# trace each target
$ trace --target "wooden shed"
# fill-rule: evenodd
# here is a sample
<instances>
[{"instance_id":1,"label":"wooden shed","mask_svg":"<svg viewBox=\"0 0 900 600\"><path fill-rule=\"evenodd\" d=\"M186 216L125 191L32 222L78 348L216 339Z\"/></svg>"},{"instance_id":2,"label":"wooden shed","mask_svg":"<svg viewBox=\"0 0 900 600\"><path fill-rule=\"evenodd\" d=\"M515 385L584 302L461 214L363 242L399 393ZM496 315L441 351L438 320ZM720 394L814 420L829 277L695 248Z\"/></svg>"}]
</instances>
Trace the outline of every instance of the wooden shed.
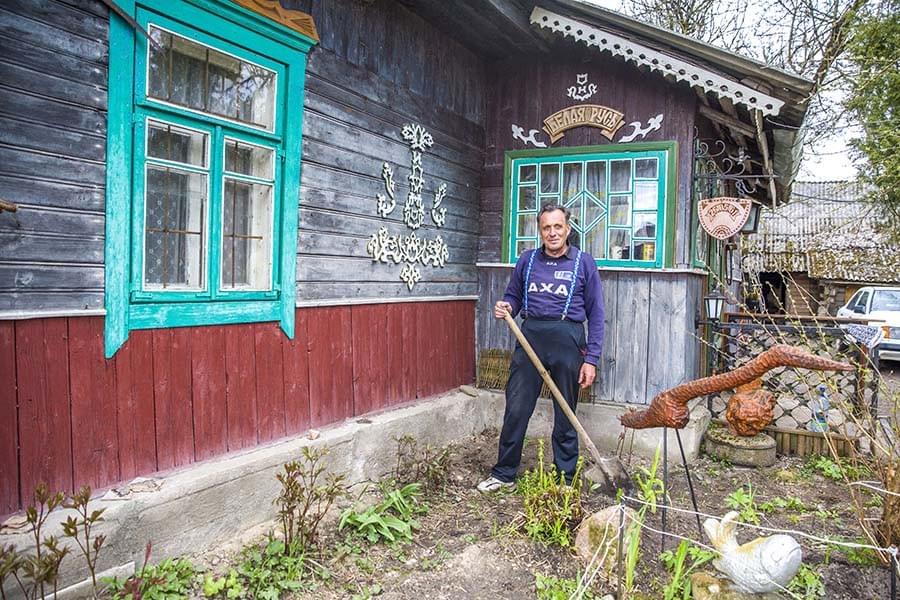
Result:
<instances>
[{"instance_id":1,"label":"wooden shed","mask_svg":"<svg viewBox=\"0 0 900 600\"><path fill-rule=\"evenodd\" d=\"M596 258L605 290L607 336L595 397L602 401L644 403L658 391L698 373L697 321L709 267L716 269L720 248L697 227L696 199L737 189L765 204L786 193L792 179L810 82L633 19L571 0L7 0L0 13L0 196L14 211L0 211L0 516L21 509L40 480L59 490L108 487L138 475L169 470L443 392L474 380L478 353L511 348L511 337L488 314L520 252L536 243L535 210L545 201L565 202L574 211L581 245Z\"/></svg>"}]
</instances>

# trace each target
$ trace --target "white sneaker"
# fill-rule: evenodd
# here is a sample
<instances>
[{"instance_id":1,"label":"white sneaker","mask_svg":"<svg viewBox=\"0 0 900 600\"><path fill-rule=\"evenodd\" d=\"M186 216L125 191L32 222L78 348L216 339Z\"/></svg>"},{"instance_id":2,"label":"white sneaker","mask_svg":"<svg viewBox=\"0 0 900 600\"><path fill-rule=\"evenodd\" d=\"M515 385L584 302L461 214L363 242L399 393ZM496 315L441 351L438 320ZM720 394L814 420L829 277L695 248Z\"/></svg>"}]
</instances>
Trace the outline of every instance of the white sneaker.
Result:
<instances>
[{"instance_id":1,"label":"white sneaker","mask_svg":"<svg viewBox=\"0 0 900 600\"><path fill-rule=\"evenodd\" d=\"M496 492L501 489L510 488L516 484L513 482L505 482L500 480L493 476L489 476L488 478L478 484L476 488L479 492L486 493Z\"/></svg>"}]
</instances>

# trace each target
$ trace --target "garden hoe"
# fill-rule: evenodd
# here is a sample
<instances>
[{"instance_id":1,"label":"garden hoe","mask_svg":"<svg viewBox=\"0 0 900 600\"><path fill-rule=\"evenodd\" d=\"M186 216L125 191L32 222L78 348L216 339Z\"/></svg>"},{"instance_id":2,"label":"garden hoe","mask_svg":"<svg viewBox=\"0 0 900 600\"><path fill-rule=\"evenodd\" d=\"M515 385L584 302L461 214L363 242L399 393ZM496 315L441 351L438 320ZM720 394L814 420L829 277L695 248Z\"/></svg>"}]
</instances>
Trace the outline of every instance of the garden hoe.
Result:
<instances>
[{"instance_id":1,"label":"garden hoe","mask_svg":"<svg viewBox=\"0 0 900 600\"><path fill-rule=\"evenodd\" d=\"M578 433L582 442L587 448L592 458L596 464L584 471L584 477L589 481L598 485L600 490L609 495L615 496L618 489L630 490L632 485L630 477L623 463L617 457L603 458L568 404L550 375L510 314L506 311L503 317L550 390L554 398Z\"/></svg>"}]
</instances>

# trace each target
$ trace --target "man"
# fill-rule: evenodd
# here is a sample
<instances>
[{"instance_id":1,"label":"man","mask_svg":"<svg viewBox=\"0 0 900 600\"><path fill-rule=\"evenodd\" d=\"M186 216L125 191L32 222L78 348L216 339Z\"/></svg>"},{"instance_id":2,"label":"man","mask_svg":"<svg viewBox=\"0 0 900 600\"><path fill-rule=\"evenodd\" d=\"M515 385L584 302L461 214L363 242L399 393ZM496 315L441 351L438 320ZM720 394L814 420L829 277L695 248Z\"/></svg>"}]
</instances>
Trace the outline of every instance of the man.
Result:
<instances>
[{"instance_id":1,"label":"man","mask_svg":"<svg viewBox=\"0 0 900 600\"><path fill-rule=\"evenodd\" d=\"M574 411L579 390L593 384L602 346L604 316L600 281L593 257L568 243L571 231L569 211L562 206L549 204L542 207L538 217L542 248L524 252L518 260L503 298L494 305L494 316L501 320L507 312L514 316L521 310L524 321L522 331L553 378L569 405ZM512 358L506 392L506 407L499 443L498 460L487 479L477 485L480 492L492 492L512 485L520 462L526 429L544 380L518 343ZM578 439L576 431L555 401L552 445L555 467L571 482L575 472L578 455ZM588 320L588 335L585 341L584 320Z\"/></svg>"}]
</instances>

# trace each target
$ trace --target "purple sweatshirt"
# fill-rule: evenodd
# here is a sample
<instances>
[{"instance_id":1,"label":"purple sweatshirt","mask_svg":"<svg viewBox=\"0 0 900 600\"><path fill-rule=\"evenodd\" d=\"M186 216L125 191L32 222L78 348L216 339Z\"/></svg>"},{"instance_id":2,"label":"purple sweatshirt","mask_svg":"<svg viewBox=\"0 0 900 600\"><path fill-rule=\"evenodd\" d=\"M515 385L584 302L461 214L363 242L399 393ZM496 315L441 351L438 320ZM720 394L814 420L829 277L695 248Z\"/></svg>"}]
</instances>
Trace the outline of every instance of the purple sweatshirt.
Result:
<instances>
[{"instance_id":1,"label":"purple sweatshirt","mask_svg":"<svg viewBox=\"0 0 900 600\"><path fill-rule=\"evenodd\" d=\"M578 249L570 246L566 254L558 258L545 256L542 246L539 250L525 252L519 257L503 298L512 306L512 317L524 308L525 301L524 291L526 274L531 253L535 252L528 284L527 313L524 317L543 319L561 319L570 291L569 287L571 282ZM581 322L588 321L586 362L596 366L601 354L604 329L604 309L600 279L594 259L588 253L582 252L575 287L566 317L570 321Z\"/></svg>"}]
</instances>

